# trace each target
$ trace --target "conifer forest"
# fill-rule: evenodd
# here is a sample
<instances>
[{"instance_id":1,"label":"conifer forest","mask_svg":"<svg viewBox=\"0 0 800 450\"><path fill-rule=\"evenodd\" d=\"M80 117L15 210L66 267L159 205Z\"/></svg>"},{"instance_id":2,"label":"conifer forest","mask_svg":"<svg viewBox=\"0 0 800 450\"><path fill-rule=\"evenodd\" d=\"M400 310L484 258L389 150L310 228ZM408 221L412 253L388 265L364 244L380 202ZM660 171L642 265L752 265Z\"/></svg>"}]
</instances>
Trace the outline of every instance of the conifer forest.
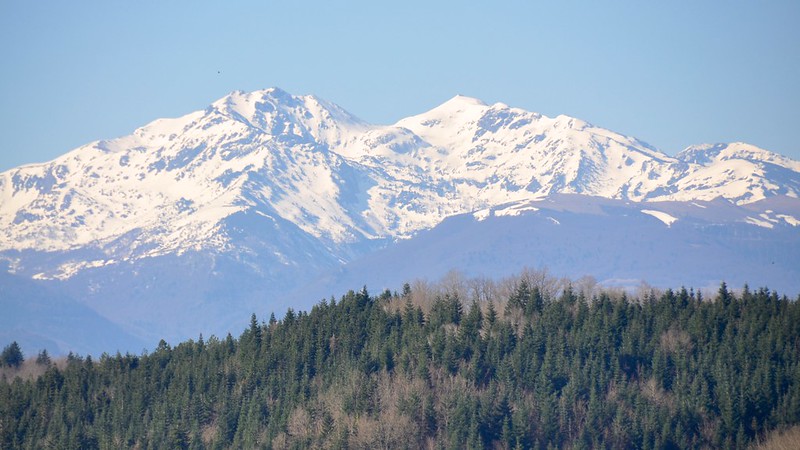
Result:
<instances>
[{"instance_id":1,"label":"conifer forest","mask_svg":"<svg viewBox=\"0 0 800 450\"><path fill-rule=\"evenodd\" d=\"M231 449L299 449L303 448L366 449L620 449L747 448L770 434L800 424L800 303L765 288L732 290L723 284L713 296L686 289L632 293L601 288L579 289L567 282L557 288L522 275L509 284L502 297L476 288L468 293L406 285L400 291L371 295L366 288L320 302L308 311L287 310L281 316L252 314L250 325L237 336L210 336L171 345L163 341L149 353L55 358L44 353L24 357L13 342L3 351L0 386L0 447L6 449Z\"/></svg>"}]
</instances>

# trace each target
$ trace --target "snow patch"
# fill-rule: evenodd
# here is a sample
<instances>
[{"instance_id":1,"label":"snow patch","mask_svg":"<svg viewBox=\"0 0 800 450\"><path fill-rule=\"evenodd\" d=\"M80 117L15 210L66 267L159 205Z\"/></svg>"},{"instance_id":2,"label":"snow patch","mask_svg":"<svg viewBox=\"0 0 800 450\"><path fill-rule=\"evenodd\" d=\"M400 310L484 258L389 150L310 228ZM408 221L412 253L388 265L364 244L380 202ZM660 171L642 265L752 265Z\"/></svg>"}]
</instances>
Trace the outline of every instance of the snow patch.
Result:
<instances>
[{"instance_id":1,"label":"snow patch","mask_svg":"<svg viewBox=\"0 0 800 450\"><path fill-rule=\"evenodd\" d=\"M659 220L665 224L669 227L678 220L678 219L664 212L655 210L647 210L643 209L641 212L648 215L652 216Z\"/></svg>"},{"instance_id":2,"label":"snow patch","mask_svg":"<svg viewBox=\"0 0 800 450\"><path fill-rule=\"evenodd\" d=\"M790 225L795 226L799 226L800 224L800 220L799 220L793 216L783 214L779 214L775 216L783 220Z\"/></svg>"},{"instance_id":3,"label":"snow patch","mask_svg":"<svg viewBox=\"0 0 800 450\"><path fill-rule=\"evenodd\" d=\"M477 221L481 221L485 220L490 217L491 217L492 213L492 212L491 208L488 208L484 209L473 212L473 216Z\"/></svg>"},{"instance_id":4,"label":"snow patch","mask_svg":"<svg viewBox=\"0 0 800 450\"><path fill-rule=\"evenodd\" d=\"M745 222L748 223L762 227L766 228L770 228L770 229L774 227L774 225L768 221L749 216L745 218Z\"/></svg>"},{"instance_id":5,"label":"snow patch","mask_svg":"<svg viewBox=\"0 0 800 450\"><path fill-rule=\"evenodd\" d=\"M109 259L111 260L98 260L83 262L71 262L60 265L54 272L50 274L42 272L33 275L32 279L43 280L64 280L68 279L82 270L107 266L116 263L117 261Z\"/></svg>"},{"instance_id":6,"label":"snow patch","mask_svg":"<svg viewBox=\"0 0 800 450\"><path fill-rule=\"evenodd\" d=\"M779 222L778 220L770 217L769 214L773 212L771 210L767 210L766 212L759 215L759 217L769 222L771 222L775 223Z\"/></svg>"},{"instance_id":7,"label":"snow patch","mask_svg":"<svg viewBox=\"0 0 800 450\"><path fill-rule=\"evenodd\" d=\"M498 217L509 216L518 216L525 212L535 212L539 210L539 208L528 205L515 205L501 209L496 209L494 212L494 216Z\"/></svg>"}]
</instances>

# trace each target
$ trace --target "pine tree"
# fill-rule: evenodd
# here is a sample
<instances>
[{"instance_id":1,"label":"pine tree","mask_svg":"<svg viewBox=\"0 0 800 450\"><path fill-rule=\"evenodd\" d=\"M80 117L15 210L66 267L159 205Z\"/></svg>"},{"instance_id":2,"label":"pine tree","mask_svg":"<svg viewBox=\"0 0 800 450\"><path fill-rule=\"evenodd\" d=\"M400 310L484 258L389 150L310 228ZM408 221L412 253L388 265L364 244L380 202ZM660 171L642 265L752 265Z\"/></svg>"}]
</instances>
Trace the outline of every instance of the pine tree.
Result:
<instances>
[{"instance_id":1,"label":"pine tree","mask_svg":"<svg viewBox=\"0 0 800 450\"><path fill-rule=\"evenodd\" d=\"M43 349L37 356L36 360L36 364L39 365L49 366L52 362L50 357L46 349Z\"/></svg>"},{"instance_id":2,"label":"pine tree","mask_svg":"<svg viewBox=\"0 0 800 450\"><path fill-rule=\"evenodd\" d=\"M5 366L17 368L23 364L24 360L24 356L17 342L13 341L12 343L5 347L0 358L0 362Z\"/></svg>"}]
</instances>

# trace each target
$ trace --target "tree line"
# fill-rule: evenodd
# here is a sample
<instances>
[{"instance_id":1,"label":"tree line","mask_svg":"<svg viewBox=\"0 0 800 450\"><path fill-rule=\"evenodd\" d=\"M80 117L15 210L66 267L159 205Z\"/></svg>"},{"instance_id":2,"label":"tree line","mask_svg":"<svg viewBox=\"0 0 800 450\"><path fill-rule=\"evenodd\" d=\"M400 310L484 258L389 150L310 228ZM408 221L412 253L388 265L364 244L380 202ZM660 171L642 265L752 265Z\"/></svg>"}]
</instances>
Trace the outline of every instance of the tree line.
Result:
<instances>
[{"instance_id":1,"label":"tree line","mask_svg":"<svg viewBox=\"0 0 800 450\"><path fill-rule=\"evenodd\" d=\"M369 294L366 288L322 301L306 312L289 309L279 321L273 314L263 322L253 313L249 327L238 336L199 338L172 346L162 340L151 353L104 355L96 359L72 354L62 361L36 357L41 370L31 376L14 376L13 368L5 367L0 385L0 448L174 448L197 449L256 448L514 449L585 448L744 448L768 433L800 423L800 304L765 288L732 292L723 284L716 294L707 298L689 289L650 291L637 295L601 289L576 289L568 282L558 289L520 277L499 300L446 289L424 296L407 284L400 293ZM10 360L21 363L15 350L10 349Z\"/></svg>"}]
</instances>

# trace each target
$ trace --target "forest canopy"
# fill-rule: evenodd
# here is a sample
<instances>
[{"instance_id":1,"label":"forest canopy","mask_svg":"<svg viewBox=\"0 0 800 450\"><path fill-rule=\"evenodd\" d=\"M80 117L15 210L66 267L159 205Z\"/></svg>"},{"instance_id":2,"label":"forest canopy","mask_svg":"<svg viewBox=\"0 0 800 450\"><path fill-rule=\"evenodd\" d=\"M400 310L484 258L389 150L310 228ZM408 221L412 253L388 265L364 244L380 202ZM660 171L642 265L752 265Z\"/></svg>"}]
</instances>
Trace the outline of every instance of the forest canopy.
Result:
<instances>
[{"instance_id":1,"label":"forest canopy","mask_svg":"<svg viewBox=\"0 0 800 450\"><path fill-rule=\"evenodd\" d=\"M765 288L733 292L723 284L713 296L685 289L658 291L647 289L636 295L579 283L559 282L537 273L524 273L501 289L487 281L405 285L400 291L370 295L366 288L318 303L308 312L289 309L281 319L251 317L250 326L237 336L199 338L172 346L163 340L151 353L52 359L45 354L15 367L3 367L0 385L0 447L5 448L464 448L743 448L773 431L800 423L800 304ZM29 364L39 369L24 373Z\"/></svg>"}]
</instances>

